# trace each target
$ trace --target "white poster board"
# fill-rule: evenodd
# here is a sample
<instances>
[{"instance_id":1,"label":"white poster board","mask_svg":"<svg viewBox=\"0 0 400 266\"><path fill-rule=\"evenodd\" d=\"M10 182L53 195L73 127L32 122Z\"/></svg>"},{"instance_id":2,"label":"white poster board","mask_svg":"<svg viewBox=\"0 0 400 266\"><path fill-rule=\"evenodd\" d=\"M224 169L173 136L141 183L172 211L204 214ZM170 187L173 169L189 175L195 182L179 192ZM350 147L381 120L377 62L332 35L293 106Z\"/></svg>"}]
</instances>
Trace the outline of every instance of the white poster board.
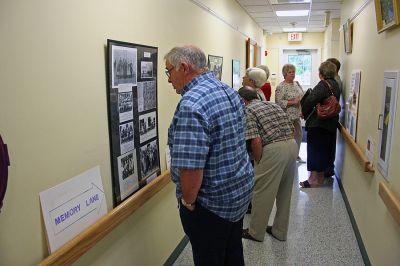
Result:
<instances>
[{"instance_id":1,"label":"white poster board","mask_svg":"<svg viewBox=\"0 0 400 266\"><path fill-rule=\"evenodd\" d=\"M49 245L49 251L52 253L107 213L107 209L104 191L100 174L100 168L97 166L54 187L40 193L40 198L44 222L46 228L47 238Z\"/></svg>"},{"instance_id":2,"label":"white poster board","mask_svg":"<svg viewBox=\"0 0 400 266\"><path fill-rule=\"evenodd\" d=\"M391 152L392 144L392 135L395 119L396 108L397 100L399 76L400 75L399 71L385 71L384 73L383 90L381 112L379 116L378 128L380 132L379 133L379 146L378 153L379 157L378 162L378 169L385 178L385 179L389 181L390 156Z\"/></svg>"},{"instance_id":3,"label":"white poster board","mask_svg":"<svg viewBox=\"0 0 400 266\"><path fill-rule=\"evenodd\" d=\"M360 89L361 75L361 71L359 70L353 70L352 72L351 81L351 85L350 92L348 100L348 105L349 107L347 121L347 127L351 136L352 136L355 141L356 141L357 130L358 122L358 111L359 105Z\"/></svg>"}]
</instances>

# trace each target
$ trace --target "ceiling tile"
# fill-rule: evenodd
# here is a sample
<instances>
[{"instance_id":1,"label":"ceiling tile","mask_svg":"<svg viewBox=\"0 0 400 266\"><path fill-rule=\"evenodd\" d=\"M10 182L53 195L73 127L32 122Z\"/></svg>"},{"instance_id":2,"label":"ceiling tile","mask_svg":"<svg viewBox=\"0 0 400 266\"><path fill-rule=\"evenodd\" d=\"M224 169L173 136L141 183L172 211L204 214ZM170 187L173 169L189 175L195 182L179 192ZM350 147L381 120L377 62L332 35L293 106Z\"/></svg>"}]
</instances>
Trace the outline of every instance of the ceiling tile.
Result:
<instances>
[{"instance_id":1,"label":"ceiling tile","mask_svg":"<svg viewBox=\"0 0 400 266\"><path fill-rule=\"evenodd\" d=\"M272 12L272 8L270 6L262 5L257 5L253 6L244 6L245 9L249 12Z\"/></svg>"},{"instance_id":2,"label":"ceiling tile","mask_svg":"<svg viewBox=\"0 0 400 266\"><path fill-rule=\"evenodd\" d=\"M243 6L252 5L263 5L267 3L267 0L238 0L237 2Z\"/></svg>"},{"instance_id":3,"label":"ceiling tile","mask_svg":"<svg viewBox=\"0 0 400 266\"><path fill-rule=\"evenodd\" d=\"M277 11L294 10L308 10L310 9L310 5L308 4L279 4L277 5L273 5L274 10Z\"/></svg>"},{"instance_id":4,"label":"ceiling tile","mask_svg":"<svg viewBox=\"0 0 400 266\"><path fill-rule=\"evenodd\" d=\"M277 17L274 11L281 10L296 10L305 9L310 10L310 3L300 3L280 4L276 4L277 1L271 0L236 0L248 14L267 32L282 32L282 27L292 27L291 23L294 22L296 27L306 27L309 32L324 32L326 28L324 26L326 14L326 10L330 12L330 18L340 18L342 0L312 0L311 7L311 15L304 17Z\"/></svg>"}]
</instances>

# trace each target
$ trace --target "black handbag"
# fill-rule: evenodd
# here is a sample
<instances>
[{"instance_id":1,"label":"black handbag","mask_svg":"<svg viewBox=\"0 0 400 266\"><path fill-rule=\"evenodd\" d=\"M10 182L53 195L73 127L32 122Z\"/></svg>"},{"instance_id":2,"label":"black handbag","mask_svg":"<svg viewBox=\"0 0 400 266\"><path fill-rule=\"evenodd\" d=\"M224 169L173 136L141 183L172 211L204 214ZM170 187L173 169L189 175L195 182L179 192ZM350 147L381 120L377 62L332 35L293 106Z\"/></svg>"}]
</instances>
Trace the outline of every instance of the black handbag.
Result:
<instances>
[{"instance_id":1,"label":"black handbag","mask_svg":"<svg viewBox=\"0 0 400 266\"><path fill-rule=\"evenodd\" d=\"M306 100L307 98L310 94L312 90L312 88L309 88L305 93L300 101L300 105L302 106ZM315 109L314 107L313 110L307 114L302 114L304 119L307 120L308 120L309 117L314 113Z\"/></svg>"}]
</instances>

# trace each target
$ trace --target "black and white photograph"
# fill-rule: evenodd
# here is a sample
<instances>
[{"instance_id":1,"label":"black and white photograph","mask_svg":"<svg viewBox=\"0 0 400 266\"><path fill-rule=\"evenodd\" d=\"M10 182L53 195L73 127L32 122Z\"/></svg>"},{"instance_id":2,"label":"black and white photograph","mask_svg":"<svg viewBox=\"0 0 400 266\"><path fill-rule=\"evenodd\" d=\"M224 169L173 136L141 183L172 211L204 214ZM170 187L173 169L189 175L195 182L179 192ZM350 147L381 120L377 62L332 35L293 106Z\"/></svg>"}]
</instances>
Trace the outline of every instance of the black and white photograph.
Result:
<instances>
[{"instance_id":1,"label":"black and white photograph","mask_svg":"<svg viewBox=\"0 0 400 266\"><path fill-rule=\"evenodd\" d=\"M123 154L134 149L134 135L133 122L129 122L124 124L119 125L120 135L120 144L121 154Z\"/></svg>"},{"instance_id":2,"label":"black and white photograph","mask_svg":"<svg viewBox=\"0 0 400 266\"><path fill-rule=\"evenodd\" d=\"M138 182L137 163L136 154L136 150L132 151L118 157L117 162L118 160L119 183L120 184L121 200L122 200L134 192L139 187Z\"/></svg>"},{"instance_id":3,"label":"black and white photograph","mask_svg":"<svg viewBox=\"0 0 400 266\"><path fill-rule=\"evenodd\" d=\"M140 148L140 155L141 173L142 179L146 178L147 177L159 169L159 164L157 140L155 140Z\"/></svg>"},{"instance_id":4,"label":"black and white photograph","mask_svg":"<svg viewBox=\"0 0 400 266\"><path fill-rule=\"evenodd\" d=\"M209 71L213 72L216 78L220 80L221 80L222 76L223 57L220 56L208 55L208 65Z\"/></svg>"},{"instance_id":5,"label":"black and white photograph","mask_svg":"<svg viewBox=\"0 0 400 266\"><path fill-rule=\"evenodd\" d=\"M153 62L149 61L142 61L141 64L141 78L153 78Z\"/></svg>"},{"instance_id":6,"label":"black and white photograph","mask_svg":"<svg viewBox=\"0 0 400 266\"><path fill-rule=\"evenodd\" d=\"M130 84L134 86L137 84L137 49L128 47L118 46L114 45L112 48L112 88L117 88L121 84Z\"/></svg>"},{"instance_id":7,"label":"black and white photograph","mask_svg":"<svg viewBox=\"0 0 400 266\"><path fill-rule=\"evenodd\" d=\"M155 81L146 81L144 82L138 82L137 86L138 106L138 111L141 112L153 109L157 108L156 107L156 85Z\"/></svg>"},{"instance_id":8,"label":"black and white photograph","mask_svg":"<svg viewBox=\"0 0 400 266\"><path fill-rule=\"evenodd\" d=\"M118 95L118 104L119 112L120 122L123 122L134 119L133 118L133 98L132 91L127 91L129 92L120 92Z\"/></svg>"},{"instance_id":9,"label":"black and white photograph","mask_svg":"<svg viewBox=\"0 0 400 266\"><path fill-rule=\"evenodd\" d=\"M152 112L139 116L139 127L140 139L140 143L142 143L157 136L157 129L156 131L157 125L156 116L156 112Z\"/></svg>"}]
</instances>

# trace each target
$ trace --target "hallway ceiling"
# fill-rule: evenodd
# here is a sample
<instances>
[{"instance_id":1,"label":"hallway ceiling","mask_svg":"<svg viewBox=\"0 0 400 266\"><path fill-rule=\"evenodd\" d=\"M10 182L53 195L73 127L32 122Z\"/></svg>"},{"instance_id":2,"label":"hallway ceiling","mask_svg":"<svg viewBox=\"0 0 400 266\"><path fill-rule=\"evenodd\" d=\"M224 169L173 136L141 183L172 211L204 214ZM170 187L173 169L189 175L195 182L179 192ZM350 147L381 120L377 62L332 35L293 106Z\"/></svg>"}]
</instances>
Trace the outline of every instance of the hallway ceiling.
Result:
<instances>
[{"instance_id":1,"label":"hallway ceiling","mask_svg":"<svg viewBox=\"0 0 400 266\"><path fill-rule=\"evenodd\" d=\"M263 29L265 33L278 33L283 32L283 28L306 28L306 32L324 32L326 28L326 19L340 18L341 0L236 0L258 24ZM308 16L298 17L278 17L274 11L286 11L288 10L308 10L310 11Z\"/></svg>"}]
</instances>

